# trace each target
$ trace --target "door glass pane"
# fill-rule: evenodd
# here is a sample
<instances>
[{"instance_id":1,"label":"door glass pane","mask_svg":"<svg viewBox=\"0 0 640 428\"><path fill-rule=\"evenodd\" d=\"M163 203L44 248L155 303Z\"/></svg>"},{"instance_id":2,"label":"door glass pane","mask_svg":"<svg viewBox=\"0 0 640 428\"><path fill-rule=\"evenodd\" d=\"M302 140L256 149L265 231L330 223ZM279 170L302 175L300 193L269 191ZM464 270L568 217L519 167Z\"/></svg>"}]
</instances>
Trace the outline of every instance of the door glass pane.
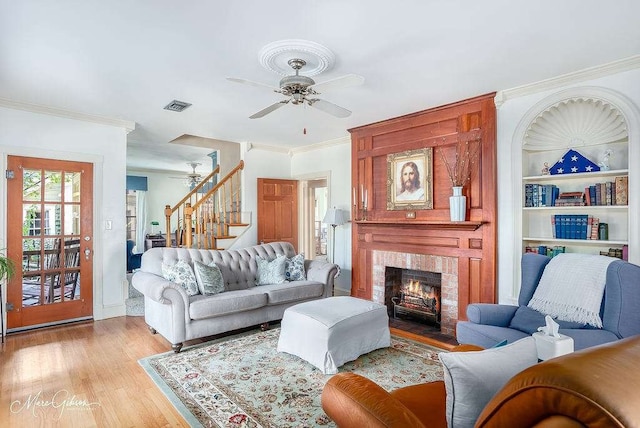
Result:
<instances>
[{"instance_id":1,"label":"door glass pane","mask_svg":"<svg viewBox=\"0 0 640 428\"><path fill-rule=\"evenodd\" d=\"M41 303L41 292L42 288L41 283L41 274L39 271L35 273L25 273L23 276L23 289L22 306L24 307L40 305Z\"/></svg>"},{"instance_id":2,"label":"door glass pane","mask_svg":"<svg viewBox=\"0 0 640 428\"><path fill-rule=\"evenodd\" d=\"M23 273L27 273L33 271L37 271L41 269L41 259L40 246L41 242L40 239L23 239L23 252L22 265Z\"/></svg>"},{"instance_id":3,"label":"door glass pane","mask_svg":"<svg viewBox=\"0 0 640 428\"><path fill-rule=\"evenodd\" d=\"M30 201L39 201L41 194L41 170L35 170L23 169L23 200Z\"/></svg>"},{"instance_id":4,"label":"door glass pane","mask_svg":"<svg viewBox=\"0 0 640 428\"><path fill-rule=\"evenodd\" d=\"M80 205L65 205L64 208L65 212L64 221L65 222L64 229L64 235L80 235Z\"/></svg>"},{"instance_id":5,"label":"door glass pane","mask_svg":"<svg viewBox=\"0 0 640 428\"><path fill-rule=\"evenodd\" d=\"M44 241L44 248L47 250L55 249L56 248L60 248L60 239L58 238L45 238Z\"/></svg>"},{"instance_id":6,"label":"door glass pane","mask_svg":"<svg viewBox=\"0 0 640 428\"><path fill-rule=\"evenodd\" d=\"M64 300L78 300L80 297L80 259L81 255L80 240L79 238L71 238L65 240L65 249L64 274L61 278L61 288L64 288Z\"/></svg>"},{"instance_id":7,"label":"door glass pane","mask_svg":"<svg viewBox=\"0 0 640 428\"><path fill-rule=\"evenodd\" d=\"M57 171L45 171L45 201L57 202L61 200L62 195L61 176L61 172Z\"/></svg>"},{"instance_id":8,"label":"door glass pane","mask_svg":"<svg viewBox=\"0 0 640 428\"><path fill-rule=\"evenodd\" d=\"M77 172L65 172L64 202L80 202L80 191L81 177L81 173Z\"/></svg>"},{"instance_id":9,"label":"door glass pane","mask_svg":"<svg viewBox=\"0 0 640 428\"><path fill-rule=\"evenodd\" d=\"M57 204L46 204L45 208L43 224L44 230L45 235L60 235L62 232L61 225L61 205Z\"/></svg>"},{"instance_id":10,"label":"door glass pane","mask_svg":"<svg viewBox=\"0 0 640 428\"><path fill-rule=\"evenodd\" d=\"M31 204L23 204L23 219L22 226L23 230L22 232L24 236L38 236L42 234L41 223L42 216L41 209L41 205Z\"/></svg>"}]
</instances>

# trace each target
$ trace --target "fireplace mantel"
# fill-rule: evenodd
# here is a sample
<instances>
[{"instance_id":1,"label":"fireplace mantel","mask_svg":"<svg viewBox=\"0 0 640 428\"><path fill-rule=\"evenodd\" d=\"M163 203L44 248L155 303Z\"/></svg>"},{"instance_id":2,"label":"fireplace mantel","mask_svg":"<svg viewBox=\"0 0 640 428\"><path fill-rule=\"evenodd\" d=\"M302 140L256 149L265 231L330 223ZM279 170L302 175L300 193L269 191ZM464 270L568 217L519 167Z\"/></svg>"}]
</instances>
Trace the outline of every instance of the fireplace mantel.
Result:
<instances>
[{"instance_id":1,"label":"fireplace mantel","mask_svg":"<svg viewBox=\"0 0 640 428\"><path fill-rule=\"evenodd\" d=\"M415 228L417 227L426 229L445 230L475 231L484 224L480 221L464 221L460 222L442 221L414 221L400 222L393 220L356 220L355 223L362 226L371 225L386 226Z\"/></svg>"}]
</instances>

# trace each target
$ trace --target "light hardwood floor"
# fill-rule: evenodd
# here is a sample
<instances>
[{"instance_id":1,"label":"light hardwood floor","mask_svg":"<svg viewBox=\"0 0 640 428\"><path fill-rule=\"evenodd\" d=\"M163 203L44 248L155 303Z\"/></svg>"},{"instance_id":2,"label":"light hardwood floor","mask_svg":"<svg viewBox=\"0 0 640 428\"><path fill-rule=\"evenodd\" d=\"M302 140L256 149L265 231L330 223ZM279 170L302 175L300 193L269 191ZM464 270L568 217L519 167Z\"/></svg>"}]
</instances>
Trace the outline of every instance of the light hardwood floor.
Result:
<instances>
[{"instance_id":1,"label":"light hardwood floor","mask_svg":"<svg viewBox=\"0 0 640 428\"><path fill-rule=\"evenodd\" d=\"M159 335L151 335L142 317L119 317L106 320L63 326L9 335L0 353L0 426L7 427L174 427L189 426L151 380L138 363L138 359L171 350L170 344Z\"/></svg>"},{"instance_id":2,"label":"light hardwood floor","mask_svg":"<svg viewBox=\"0 0 640 428\"><path fill-rule=\"evenodd\" d=\"M184 427L188 425L140 366L138 360L145 357L171 351L170 344L158 334L152 335L149 331L143 317L119 317L105 320L79 323L9 335L0 351L0 427ZM392 333L443 348L450 348L447 344L392 328ZM188 342L189 345L210 340L211 337Z\"/></svg>"}]
</instances>

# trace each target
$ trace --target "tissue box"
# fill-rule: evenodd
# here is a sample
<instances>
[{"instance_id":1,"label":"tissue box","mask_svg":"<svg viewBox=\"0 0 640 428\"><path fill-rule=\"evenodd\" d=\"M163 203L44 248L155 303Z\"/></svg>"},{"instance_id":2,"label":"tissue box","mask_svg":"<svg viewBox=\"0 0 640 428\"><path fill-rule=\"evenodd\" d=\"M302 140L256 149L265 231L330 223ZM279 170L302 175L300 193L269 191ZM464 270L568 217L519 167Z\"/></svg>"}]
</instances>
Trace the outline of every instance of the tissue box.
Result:
<instances>
[{"instance_id":1,"label":"tissue box","mask_svg":"<svg viewBox=\"0 0 640 428\"><path fill-rule=\"evenodd\" d=\"M537 332L532 335L534 337L537 349L538 359L545 360L567 354L574 351L574 342L572 338L565 335L560 334L560 337L549 336L541 332Z\"/></svg>"}]
</instances>

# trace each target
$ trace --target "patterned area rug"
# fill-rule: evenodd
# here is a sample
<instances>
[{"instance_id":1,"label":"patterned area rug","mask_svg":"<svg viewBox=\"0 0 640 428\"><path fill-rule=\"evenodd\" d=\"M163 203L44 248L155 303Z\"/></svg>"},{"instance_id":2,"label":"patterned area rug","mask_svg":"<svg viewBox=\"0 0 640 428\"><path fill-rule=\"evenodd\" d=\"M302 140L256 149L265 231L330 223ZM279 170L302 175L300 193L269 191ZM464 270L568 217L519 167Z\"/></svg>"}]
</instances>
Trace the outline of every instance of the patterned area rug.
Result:
<instances>
[{"instance_id":1,"label":"patterned area rug","mask_svg":"<svg viewBox=\"0 0 640 428\"><path fill-rule=\"evenodd\" d=\"M276 352L280 328L263 332L251 332L210 342L187 349L178 354L172 352L145 358L139 362L191 426L220 427L291 427L336 426L322 411L320 396L324 385L331 375L325 375L306 361L289 354ZM387 390L391 390L408 385L442 379L442 369L437 355L438 349L409 340L392 336L392 347L374 351L340 367L339 372L355 372L373 380Z\"/></svg>"}]
</instances>

